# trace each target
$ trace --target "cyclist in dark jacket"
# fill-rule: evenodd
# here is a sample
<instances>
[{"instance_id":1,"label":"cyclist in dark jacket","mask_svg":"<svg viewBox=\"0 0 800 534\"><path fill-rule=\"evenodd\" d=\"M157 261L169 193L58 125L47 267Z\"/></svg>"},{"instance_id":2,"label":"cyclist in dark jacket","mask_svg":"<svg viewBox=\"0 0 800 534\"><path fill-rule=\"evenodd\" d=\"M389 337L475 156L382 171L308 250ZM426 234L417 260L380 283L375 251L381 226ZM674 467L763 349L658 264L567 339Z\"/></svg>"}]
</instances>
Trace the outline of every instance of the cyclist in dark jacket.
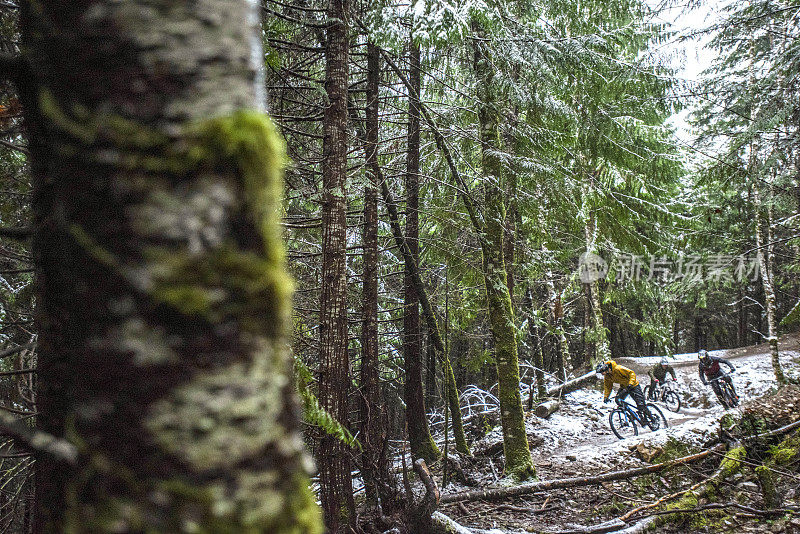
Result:
<instances>
[{"instance_id":1,"label":"cyclist in dark jacket","mask_svg":"<svg viewBox=\"0 0 800 534\"><path fill-rule=\"evenodd\" d=\"M672 376L672 380L676 382L676 374L674 369L668 362L667 358L662 358L659 363L655 364L649 371L648 374L651 380L649 394L650 400L655 399L656 395L656 385L665 382L668 373Z\"/></svg>"},{"instance_id":2,"label":"cyclist in dark jacket","mask_svg":"<svg viewBox=\"0 0 800 534\"><path fill-rule=\"evenodd\" d=\"M719 357L711 357L706 350L702 349L698 352L699 361L698 370L700 378L703 384L707 385L710 380L714 392L721 404L725 405L722 399L721 392L718 379L725 380L730 383L730 378L722 371L720 363L728 366L731 372L735 370L734 366L727 360Z\"/></svg>"}]
</instances>

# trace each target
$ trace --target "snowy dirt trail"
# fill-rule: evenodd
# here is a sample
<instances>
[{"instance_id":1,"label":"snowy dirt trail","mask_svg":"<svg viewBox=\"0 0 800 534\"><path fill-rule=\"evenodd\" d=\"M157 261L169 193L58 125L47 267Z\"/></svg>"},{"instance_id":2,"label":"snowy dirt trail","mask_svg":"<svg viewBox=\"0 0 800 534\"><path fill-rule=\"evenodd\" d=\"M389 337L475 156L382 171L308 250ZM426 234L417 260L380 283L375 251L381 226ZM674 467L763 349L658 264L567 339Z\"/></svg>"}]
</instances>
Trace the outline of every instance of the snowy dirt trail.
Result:
<instances>
[{"instance_id":1,"label":"snowy dirt trail","mask_svg":"<svg viewBox=\"0 0 800 534\"><path fill-rule=\"evenodd\" d=\"M674 438L689 446L701 447L718 439L719 420L726 412L719 404L710 387L703 386L698 376L696 354L678 355L671 363L676 370L682 403L679 413L672 413L661 406L669 424L668 428L652 432L646 429L637 436L620 441L610 430L607 416L615 404L603 404L601 383L568 394L560 399L560 408L547 419L541 419L530 412L525 419L538 479L543 480L587 476L645 465L667 440ZM634 495L637 489L626 480L616 485L565 489L532 495L503 502L477 502L444 505L442 510L463 524L483 528L502 528L505 533L553 531L567 522L592 524L614 516L614 512L603 512L602 506L608 503L610 496L618 496L630 506L651 501L667 491L662 488L644 494L641 501ZM758 398L776 388L768 346L764 345L711 353L729 359L738 370L733 376L733 382L743 404ZM502 448L489 457L480 455L481 445L496 443L502 436L500 429L496 428L475 445L476 458L482 458L475 467L485 463L476 474L479 486L498 486L509 482L498 478L502 473ZM789 335L780 339L781 362L788 377L800 376L800 335ZM621 358L616 361L635 369L643 387L648 384L647 370L659 357L634 359ZM454 483L447 487L447 494L476 488ZM739 409L727 411L739 413Z\"/></svg>"},{"instance_id":2,"label":"snowy dirt trail","mask_svg":"<svg viewBox=\"0 0 800 534\"><path fill-rule=\"evenodd\" d=\"M529 417L529 433L542 439L540 447L532 447L534 458L540 468L540 477L562 476L571 472L584 472L589 468L607 467L631 455L631 450L640 444L646 448L657 447L671 438L690 444L700 445L716 438L719 420L726 412L719 404L710 387L703 385L698 376L696 354L677 355L671 363L676 368L678 389L681 396L682 406L678 413L673 413L657 402L668 421L668 428L654 432L641 428L639 435L623 440L617 439L610 430L608 415L614 403L602 404L601 385L567 394L562 400L562 408L547 420ZM727 351L712 351L712 355L728 358L737 369L731 377L743 403L763 395L776 386L767 345ZM797 335L781 339L780 361L790 376L796 376L800 370L800 345ZM660 357L635 359L619 358L618 362L635 370L643 387L649 383L647 371Z\"/></svg>"}]
</instances>

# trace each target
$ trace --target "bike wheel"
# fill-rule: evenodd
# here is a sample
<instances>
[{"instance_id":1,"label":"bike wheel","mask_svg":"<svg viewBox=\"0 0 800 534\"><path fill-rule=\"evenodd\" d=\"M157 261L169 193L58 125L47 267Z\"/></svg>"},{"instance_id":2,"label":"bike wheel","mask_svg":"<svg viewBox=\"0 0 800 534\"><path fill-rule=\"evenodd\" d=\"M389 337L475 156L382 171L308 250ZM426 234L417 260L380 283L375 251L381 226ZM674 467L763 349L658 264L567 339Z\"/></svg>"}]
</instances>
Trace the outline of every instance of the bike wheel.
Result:
<instances>
[{"instance_id":1,"label":"bike wheel","mask_svg":"<svg viewBox=\"0 0 800 534\"><path fill-rule=\"evenodd\" d=\"M738 397L735 392L734 386L726 381L722 381L722 389L726 402L726 408L732 408L738 406L739 401Z\"/></svg>"},{"instance_id":2,"label":"bike wheel","mask_svg":"<svg viewBox=\"0 0 800 534\"><path fill-rule=\"evenodd\" d=\"M643 392L645 399L649 399L652 400L650 396L651 395L652 387L651 385L646 385L643 391Z\"/></svg>"},{"instance_id":3,"label":"bike wheel","mask_svg":"<svg viewBox=\"0 0 800 534\"><path fill-rule=\"evenodd\" d=\"M680 409L681 405L681 401L680 397L676 392L672 391L667 391L664 396L664 403L667 409L673 412L677 413Z\"/></svg>"},{"instance_id":4,"label":"bike wheel","mask_svg":"<svg viewBox=\"0 0 800 534\"><path fill-rule=\"evenodd\" d=\"M623 439L638 435L638 429L635 422L632 417L628 414L627 410L615 409L609 413L609 423L613 432L619 439Z\"/></svg>"},{"instance_id":5,"label":"bike wheel","mask_svg":"<svg viewBox=\"0 0 800 534\"><path fill-rule=\"evenodd\" d=\"M662 428L667 428L668 424L666 418L661 410L655 404L649 403L646 405L650 412L650 416L649 418L648 425L652 431L656 431Z\"/></svg>"}]
</instances>

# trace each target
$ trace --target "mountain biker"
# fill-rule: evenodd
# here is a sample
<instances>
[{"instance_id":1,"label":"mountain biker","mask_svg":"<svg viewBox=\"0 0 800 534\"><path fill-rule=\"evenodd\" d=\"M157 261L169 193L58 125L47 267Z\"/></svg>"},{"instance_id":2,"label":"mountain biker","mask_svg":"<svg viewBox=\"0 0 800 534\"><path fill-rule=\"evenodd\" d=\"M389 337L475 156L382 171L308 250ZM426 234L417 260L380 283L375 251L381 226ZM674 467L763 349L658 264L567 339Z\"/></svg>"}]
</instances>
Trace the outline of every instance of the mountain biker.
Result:
<instances>
[{"instance_id":1,"label":"mountain biker","mask_svg":"<svg viewBox=\"0 0 800 534\"><path fill-rule=\"evenodd\" d=\"M726 380L732 386L730 378L722 371L720 364L724 364L729 367L731 373L735 370L734 366L727 360L719 357L709 355L708 351L704 349L699 349L698 354L699 361L698 368L699 375L703 385L708 385L708 381L711 381L712 389L720 402L725 407L718 379Z\"/></svg>"},{"instance_id":2,"label":"mountain biker","mask_svg":"<svg viewBox=\"0 0 800 534\"><path fill-rule=\"evenodd\" d=\"M597 365L595 371L604 377L604 403L609 402L609 398L615 382L620 385L617 396L620 400L624 400L629 393L637 405L639 413L643 420L648 420L649 411L646 406L645 398L634 371L618 364L611 359Z\"/></svg>"},{"instance_id":3,"label":"mountain biker","mask_svg":"<svg viewBox=\"0 0 800 534\"><path fill-rule=\"evenodd\" d=\"M669 364L668 359L664 357L647 372L651 380L649 392L650 399L654 400L656 396L656 385L660 383L664 383L668 373L672 375L672 380L676 382L676 374L674 368Z\"/></svg>"}]
</instances>

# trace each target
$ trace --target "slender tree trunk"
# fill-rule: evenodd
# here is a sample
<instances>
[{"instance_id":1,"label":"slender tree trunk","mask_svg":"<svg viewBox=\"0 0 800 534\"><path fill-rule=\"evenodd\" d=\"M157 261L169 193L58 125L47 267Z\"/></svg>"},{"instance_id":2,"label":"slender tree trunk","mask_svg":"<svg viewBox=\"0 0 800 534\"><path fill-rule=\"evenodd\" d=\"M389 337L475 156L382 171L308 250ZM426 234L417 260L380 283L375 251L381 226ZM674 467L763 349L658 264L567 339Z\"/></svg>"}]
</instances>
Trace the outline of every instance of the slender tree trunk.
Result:
<instances>
[{"instance_id":1,"label":"slender tree trunk","mask_svg":"<svg viewBox=\"0 0 800 534\"><path fill-rule=\"evenodd\" d=\"M386 437L383 425L387 416L383 408L380 392L379 370L378 317L378 179L380 172L378 157L379 129L379 102L380 54L377 46L370 42L367 46L368 71L367 75L366 138L365 148L367 171L367 182L365 186L363 244L363 311L361 341L362 354L361 369L362 398L361 402L362 468L367 503L373 507L386 497L385 487L388 481L388 467L385 453Z\"/></svg>"},{"instance_id":2,"label":"slender tree trunk","mask_svg":"<svg viewBox=\"0 0 800 534\"><path fill-rule=\"evenodd\" d=\"M506 472L517 478L526 478L534 474L525 427L519 387L519 370L515 322L507 280L507 274L503 253L503 223L505 219L502 180L502 164L496 152L500 149L499 114L494 90L493 69L485 44L477 39L474 43L475 51L475 69L479 84L479 107L480 135L482 146L482 162L484 178L485 236L482 240L483 267L489 317L495 348L495 357L498 377L500 406L503 431ZM479 36L483 33L478 29Z\"/></svg>"},{"instance_id":3,"label":"slender tree trunk","mask_svg":"<svg viewBox=\"0 0 800 534\"><path fill-rule=\"evenodd\" d=\"M698 352L701 348L705 348L705 342L703 332L703 327L701 311L697 310L694 317L694 352Z\"/></svg>"},{"instance_id":4,"label":"slender tree trunk","mask_svg":"<svg viewBox=\"0 0 800 534\"><path fill-rule=\"evenodd\" d=\"M429 429L422 378L423 361L419 309L419 298L412 277L412 265L405 264L404 297L403 348L405 371L405 387L406 421L412 455L430 462L435 461L441 454L431 436ZM419 44L411 44L409 78L414 89L409 96L409 116L406 185L407 200L405 237L415 264L419 267L419 184L420 162L420 119L419 98L421 87L420 54Z\"/></svg>"},{"instance_id":5,"label":"slender tree trunk","mask_svg":"<svg viewBox=\"0 0 800 534\"><path fill-rule=\"evenodd\" d=\"M385 181L379 178L381 185L381 191L389 214L390 224L396 243L402 254L405 265L410 268L411 279L414 284L426 321L430 337L438 353L442 355L441 362L445 378L447 401L452 412L452 422L456 448L461 454L470 455L464 433L460 409L458 390L454 379L453 370L438 328L438 324L420 274L418 265L415 261L399 222L399 217L396 205ZM451 376L450 381L445 377Z\"/></svg>"},{"instance_id":6,"label":"slender tree trunk","mask_svg":"<svg viewBox=\"0 0 800 534\"><path fill-rule=\"evenodd\" d=\"M556 290L554 279L554 275L548 266L545 272L545 280L548 296L549 305L554 333L558 340L557 372L559 379L564 380L566 377L566 370L571 367L571 360L568 341L563 328L563 302L561 298L561 293ZM544 240L541 245L541 249L544 256L547 257L551 254ZM541 208L538 215L540 224L544 229L545 225L544 214Z\"/></svg>"},{"instance_id":7,"label":"slender tree trunk","mask_svg":"<svg viewBox=\"0 0 800 534\"><path fill-rule=\"evenodd\" d=\"M771 252L772 248L771 229L771 215L767 221L767 244L763 244L762 223L762 207L760 191L760 186L758 182L758 150L759 144L755 138L750 143L750 155L748 164L750 177L752 178L752 195L755 214L754 218L757 255L759 264L763 290L768 333L767 338L770 348L772 365L778 385L787 384L779 359L776 318L776 299L771 270ZM751 39L751 58L749 84L752 91L755 91L755 73L754 64L756 60L755 41ZM758 107L754 100L750 110L750 118L754 123L758 114Z\"/></svg>"},{"instance_id":8,"label":"slender tree trunk","mask_svg":"<svg viewBox=\"0 0 800 534\"><path fill-rule=\"evenodd\" d=\"M76 465L65 465L44 454L36 457L36 533L91 532L321 532L319 513L302 466L306 464L294 406L285 335L290 315L291 282L285 273L278 214L281 200L283 145L272 124L261 112L263 87L254 83L261 56L254 4L241 0L187 2L24 2L24 48L30 53L32 74L23 87L34 184L35 255L40 269L37 290L39 331L37 424L43 431L75 443L80 453ZM220 14L210 25L208 13Z\"/></svg>"},{"instance_id":9,"label":"slender tree trunk","mask_svg":"<svg viewBox=\"0 0 800 534\"><path fill-rule=\"evenodd\" d=\"M347 425L349 411L350 367L348 347L346 253L346 218L347 136L348 104L349 14L348 0L331 0L328 6L325 53L326 58L325 87L329 103L324 113L322 230L322 284L320 306L320 355L319 398L322 406L342 424ZM334 436L320 435L317 458L319 463L321 500L327 528L333 534L346 531L355 521L355 508L353 498L349 452L346 445Z\"/></svg>"},{"instance_id":10,"label":"slender tree trunk","mask_svg":"<svg viewBox=\"0 0 800 534\"><path fill-rule=\"evenodd\" d=\"M426 375L425 379L426 395L426 402L428 406L433 406L436 402L436 397L437 383L436 370L437 352L429 333L429 338L426 343Z\"/></svg>"},{"instance_id":11,"label":"slender tree trunk","mask_svg":"<svg viewBox=\"0 0 800 534\"><path fill-rule=\"evenodd\" d=\"M761 205L759 186L755 184L753 188L753 195L755 211L755 223L756 245L764 295L768 334L767 338L770 348L772 366L778 384L783 385L787 383L779 358L776 317L776 299L772 277L772 270L770 249L769 245L764 245L762 236ZM771 240L768 234L768 239Z\"/></svg>"},{"instance_id":12,"label":"slender tree trunk","mask_svg":"<svg viewBox=\"0 0 800 534\"><path fill-rule=\"evenodd\" d=\"M533 301L533 295L530 286L528 286L525 295L525 303L529 311L530 320L528 327L528 333L534 345L533 354L534 364L536 368L534 373L536 381L537 396L541 398L546 395L546 386L544 380L544 357L543 353L542 340L539 336L539 328L533 321L534 314Z\"/></svg>"}]
</instances>

